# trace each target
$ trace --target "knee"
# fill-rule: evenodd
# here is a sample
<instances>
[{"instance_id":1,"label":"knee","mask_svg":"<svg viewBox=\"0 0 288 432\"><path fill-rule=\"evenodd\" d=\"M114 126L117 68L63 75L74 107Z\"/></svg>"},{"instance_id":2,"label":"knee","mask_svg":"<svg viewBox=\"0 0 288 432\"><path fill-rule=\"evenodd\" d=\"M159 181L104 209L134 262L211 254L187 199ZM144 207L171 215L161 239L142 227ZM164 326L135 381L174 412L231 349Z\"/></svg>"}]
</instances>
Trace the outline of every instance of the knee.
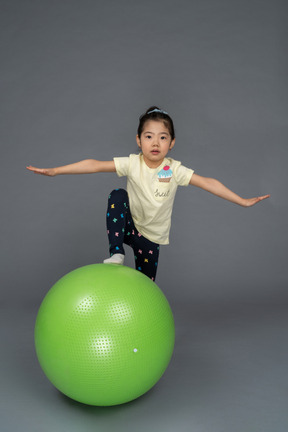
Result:
<instances>
[{"instance_id":1,"label":"knee","mask_svg":"<svg viewBox=\"0 0 288 432\"><path fill-rule=\"evenodd\" d=\"M128 195L126 190L124 189L118 188L120 189L115 189L111 192L109 196L109 200L113 200L113 202L117 201L118 202L128 201Z\"/></svg>"}]
</instances>

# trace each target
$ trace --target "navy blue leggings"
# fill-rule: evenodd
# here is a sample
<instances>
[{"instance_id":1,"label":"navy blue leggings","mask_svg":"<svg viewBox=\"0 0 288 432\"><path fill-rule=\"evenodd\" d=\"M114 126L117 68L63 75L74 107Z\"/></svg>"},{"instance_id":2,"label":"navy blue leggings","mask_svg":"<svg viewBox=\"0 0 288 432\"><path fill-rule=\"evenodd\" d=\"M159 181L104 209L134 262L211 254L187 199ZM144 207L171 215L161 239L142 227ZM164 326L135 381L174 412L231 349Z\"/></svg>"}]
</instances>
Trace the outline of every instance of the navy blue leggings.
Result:
<instances>
[{"instance_id":1,"label":"navy blue leggings","mask_svg":"<svg viewBox=\"0 0 288 432\"><path fill-rule=\"evenodd\" d=\"M154 281L155 281L158 263L159 251L159 245L148 240L137 231L130 211L128 193L123 189L116 189L111 192L108 199L107 220L107 229L109 241L109 248L111 256L117 253L125 255L123 244L124 243L133 248L135 260L135 268L146 275Z\"/></svg>"}]
</instances>

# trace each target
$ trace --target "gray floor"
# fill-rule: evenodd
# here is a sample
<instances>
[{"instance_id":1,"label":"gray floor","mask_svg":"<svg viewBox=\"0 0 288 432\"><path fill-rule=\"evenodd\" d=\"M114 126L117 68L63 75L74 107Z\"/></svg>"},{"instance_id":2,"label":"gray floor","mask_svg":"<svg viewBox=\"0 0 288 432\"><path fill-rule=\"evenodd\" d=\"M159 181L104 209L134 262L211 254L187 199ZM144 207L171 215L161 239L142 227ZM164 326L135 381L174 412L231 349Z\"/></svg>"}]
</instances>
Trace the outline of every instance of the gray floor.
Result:
<instances>
[{"instance_id":1,"label":"gray floor","mask_svg":"<svg viewBox=\"0 0 288 432\"><path fill-rule=\"evenodd\" d=\"M233 304L190 304L172 303L176 325L176 344L173 358L164 376L150 392L133 402L115 407L89 407L73 401L59 393L48 381L41 370L34 352L33 331L37 308L18 311L7 308L1 312L1 432L30 431L107 431L118 430L156 431L235 432L239 431L287 432L288 426L287 401L288 391L287 364L288 357L287 338L288 322L286 301L266 304L240 302Z\"/></svg>"}]
</instances>

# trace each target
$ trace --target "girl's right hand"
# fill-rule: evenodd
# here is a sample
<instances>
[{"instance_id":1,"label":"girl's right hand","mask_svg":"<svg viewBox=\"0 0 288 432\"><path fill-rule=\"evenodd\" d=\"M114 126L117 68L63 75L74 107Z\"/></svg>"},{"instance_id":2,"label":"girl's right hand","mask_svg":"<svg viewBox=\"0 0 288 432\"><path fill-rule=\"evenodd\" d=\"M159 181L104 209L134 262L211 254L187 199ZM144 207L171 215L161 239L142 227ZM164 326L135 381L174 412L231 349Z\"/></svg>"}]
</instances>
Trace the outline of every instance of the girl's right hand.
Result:
<instances>
[{"instance_id":1,"label":"girl's right hand","mask_svg":"<svg viewBox=\"0 0 288 432\"><path fill-rule=\"evenodd\" d=\"M26 167L28 170L34 172L35 174L39 174L47 176L55 176L56 174L56 169L54 168L40 168L32 167L31 165Z\"/></svg>"}]
</instances>

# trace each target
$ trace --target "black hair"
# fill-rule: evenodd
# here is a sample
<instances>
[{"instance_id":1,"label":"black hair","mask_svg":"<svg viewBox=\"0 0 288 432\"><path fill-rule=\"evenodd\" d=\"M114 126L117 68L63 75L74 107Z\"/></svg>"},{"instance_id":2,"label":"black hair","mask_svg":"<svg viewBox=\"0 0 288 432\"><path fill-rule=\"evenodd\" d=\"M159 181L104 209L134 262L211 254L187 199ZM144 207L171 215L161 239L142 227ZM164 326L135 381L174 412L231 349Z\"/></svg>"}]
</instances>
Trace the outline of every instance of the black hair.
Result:
<instances>
[{"instance_id":1,"label":"black hair","mask_svg":"<svg viewBox=\"0 0 288 432\"><path fill-rule=\"evenodd\" d=\"M149 120L159 121L163 121L163 122L169 131L172 141L175 137L175 134L174 125L172 120L168 113L162 110L156 106L151 106L153 107L148 108L146 112L140 116L139 120L139 124L138 128L137 133L140 139L141 134L142 134L145 122Z\"/></svg>"}]
</instances>

